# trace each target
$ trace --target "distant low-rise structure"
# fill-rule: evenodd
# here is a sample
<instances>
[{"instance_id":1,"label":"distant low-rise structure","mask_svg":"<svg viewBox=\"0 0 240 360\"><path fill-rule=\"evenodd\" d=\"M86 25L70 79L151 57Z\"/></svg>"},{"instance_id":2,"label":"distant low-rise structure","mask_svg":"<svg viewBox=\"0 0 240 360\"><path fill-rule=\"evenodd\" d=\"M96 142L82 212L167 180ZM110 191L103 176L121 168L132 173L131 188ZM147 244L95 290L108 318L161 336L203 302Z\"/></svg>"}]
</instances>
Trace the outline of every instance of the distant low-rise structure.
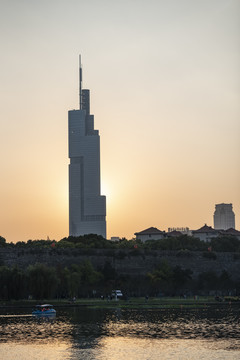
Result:
<instances>
[{"instance_id":1,"label":"distant low-rise structure","mask_svg":"<svg viewBox=\"0 0 240 360\"><path fill-rule=\"evenodd\" d=\"M186 231L182 231L176 230L179 228L168 228L168 232L162 231L155 227L151 227L139 232L135 232L136 239L140 240L143 242L150 240L159 240L164 238L168 238L177 237L184 235L192 236L198 238L202 241L207 242L214 238L224 236L233 236L240 240L240 231L236 230L237 229L230 228L226 230L218 230L211 227L206 224L200 228L196 230L190 230ZM183 229L182 227L178 229Z\"/></svg>"},{"instance_id":2,"label":"distant low-rise structure","mask_svg":"<svg viewBox=\"0 0 240 360\"><path fill-rule=\"evenodd\" d=\"M200 239L201 240L206 242L211 240L213 238L219 236L219 231L218 231L214 229L210 226L206 226L208 225L206 223L204 226L197 230L192 230L192 236Z\"/></svg>"},{"instance_id":3,"label":"distant low-rise structure","mask_svg":"<svg viewBox=\"0 0 240 360\"><path fill-rule=\"evenodd\" d=\"M228 228L230 229L219 231L219 232L221 236L234 236L238 238L240 241L240 231L237 230L232 228Z\"/></svg>"},{"instance_id":4,"label":"distant low-rise structure","mask_svg":"<svg viewBox=\"0 0 240 360\"><path fill-rule=\"evenodd\" d=\"M154 227L150 227L150 228L144 230L140 232L137 232L133 235L135 235L137 239L142 240L140 241L144 242L148 240L157 240L161 239L165 237L165 232L158 229Z\"/></svg>"},{"instance_id":5,"label":"distant low-rise structure","mask_svg":"<svg viewBox=\"0 0 240 360\"><path fill-rule=\"evenodd\" d=\"M110 240L115 242L119 242L120 241L120 237L116 236L112 236Z\"/></svg>"},{"instance_id":6,"label":"distant low-rise structure","mask_svg":"<svg viewBox=\"0 0 240 360\"><path fill-rule=\"evenodd\" d=\"M183 235L191 235L191 230L187 227L172 227L168 228L168 233L173 233L175 231L179 232Z\"/></svg>"}]
</instances>

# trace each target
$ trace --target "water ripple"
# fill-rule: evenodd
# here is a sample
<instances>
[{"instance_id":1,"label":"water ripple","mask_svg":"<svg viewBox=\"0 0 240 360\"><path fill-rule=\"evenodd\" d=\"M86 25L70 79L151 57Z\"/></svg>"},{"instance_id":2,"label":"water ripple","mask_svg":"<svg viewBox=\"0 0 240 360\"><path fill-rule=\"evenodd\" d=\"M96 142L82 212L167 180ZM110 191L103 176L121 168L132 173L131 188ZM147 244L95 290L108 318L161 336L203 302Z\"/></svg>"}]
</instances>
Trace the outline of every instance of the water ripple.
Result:
<instances>
[{"instance_id":1,"label":"water ripple","mask_svg":"<svg viewBox=\"0 0 240 360\"><path fill-rule=\"evenodd\" d=\"M36 342L44 343L53 342L59 342L70 343L77 347L86 348L98 345L100 339L108 337L123 337L147 339L185 339L232 340L232 342L228 344L229 348L239 349L240 331L239 309L223 311L217 309L207 310L124 310L118 309L114 310L72 309L58 311L56 319L37 319L33 318L27 314L20 314L17 316L12 314L0 316L0 342L19 342L23 343Z\"/></svg>"}]
</instances>

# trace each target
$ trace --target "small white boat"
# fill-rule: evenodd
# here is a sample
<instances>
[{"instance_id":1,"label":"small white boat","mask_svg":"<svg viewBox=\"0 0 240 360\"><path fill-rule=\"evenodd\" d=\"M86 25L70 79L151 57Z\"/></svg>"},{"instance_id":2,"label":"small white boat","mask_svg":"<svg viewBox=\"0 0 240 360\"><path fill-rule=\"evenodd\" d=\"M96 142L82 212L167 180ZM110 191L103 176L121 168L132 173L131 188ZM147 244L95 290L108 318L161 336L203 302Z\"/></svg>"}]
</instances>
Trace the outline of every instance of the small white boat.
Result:
<instances>
[{"instance_id":1,"label":"small white boat","mask_svg":"<svg viewBox=\"0 0 240 360\"><path fill-rule=\"evenodd\" d=\"M35 316L56 316L56 311L57 310L53 309L53 305L48 304L45 304L41 305L36 305L34 310L32 311L32 315Z\"/></svg>"}]
</instances>

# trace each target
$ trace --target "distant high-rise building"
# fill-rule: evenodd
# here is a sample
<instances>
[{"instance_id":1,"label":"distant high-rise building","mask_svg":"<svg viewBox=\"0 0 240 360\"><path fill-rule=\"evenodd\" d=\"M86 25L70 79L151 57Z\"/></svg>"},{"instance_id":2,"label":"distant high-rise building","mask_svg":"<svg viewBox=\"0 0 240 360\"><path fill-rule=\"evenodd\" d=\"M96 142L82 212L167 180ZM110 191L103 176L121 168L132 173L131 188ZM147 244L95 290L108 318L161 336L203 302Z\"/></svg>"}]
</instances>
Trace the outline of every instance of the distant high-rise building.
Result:
<instances>
[{"instance_id":1,"label":"distant high-rise building","mask_svg":"<svg viewBox=\"0 0 240 360\"><path fill-rule=\"evenodd\" d=\"M69 155L70 160L69 169L69 235L74 236L89 234L91 233L101 235L106 239L106 197L100 195L100 138L98 130L94 130L94 115L90 115L90 91L86 89L82 90L82 74L81 61L80 59L79 72L79 110L72 110L68 112L68 123Z\"/></svg>"},{"instance_id":2,"label":"distant high-rise building","mask_svg":"<svg viewBox=\"0 0 240 360\"><path fill-rule=\"evenodd\" d=\"M216 204L215 206L214 219L214 229L218 229L226 230L231 228L235 229L235 215L232 209L232 204L227 204L221 203L223 204Z\"/></svg>"}]
</instances>

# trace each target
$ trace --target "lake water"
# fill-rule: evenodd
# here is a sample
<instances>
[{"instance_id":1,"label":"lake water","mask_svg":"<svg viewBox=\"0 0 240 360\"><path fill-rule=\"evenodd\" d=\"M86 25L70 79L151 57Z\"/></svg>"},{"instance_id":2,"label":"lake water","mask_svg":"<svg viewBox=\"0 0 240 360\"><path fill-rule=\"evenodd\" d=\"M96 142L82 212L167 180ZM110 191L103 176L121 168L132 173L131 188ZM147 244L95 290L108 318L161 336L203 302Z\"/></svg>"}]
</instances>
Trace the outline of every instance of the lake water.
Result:
<instances>
[{"instance_id":1,"label":"lake water","mask_svg":"<svg viewBox=\"0 0 240 360\"><path fill-rule=\"evenodd\" d=\"M32 318L29 309L0 310L0 360L76 360L80 359L93 360L140 360L177 359L182 360L189 359L227 359L231 360L240 359L240 310L237 306L229 307L223 306L219 308L204 309L152 310L94 309L78 308L57 308L57 316L54 320Z\"/></svg>"}]
</instances>

